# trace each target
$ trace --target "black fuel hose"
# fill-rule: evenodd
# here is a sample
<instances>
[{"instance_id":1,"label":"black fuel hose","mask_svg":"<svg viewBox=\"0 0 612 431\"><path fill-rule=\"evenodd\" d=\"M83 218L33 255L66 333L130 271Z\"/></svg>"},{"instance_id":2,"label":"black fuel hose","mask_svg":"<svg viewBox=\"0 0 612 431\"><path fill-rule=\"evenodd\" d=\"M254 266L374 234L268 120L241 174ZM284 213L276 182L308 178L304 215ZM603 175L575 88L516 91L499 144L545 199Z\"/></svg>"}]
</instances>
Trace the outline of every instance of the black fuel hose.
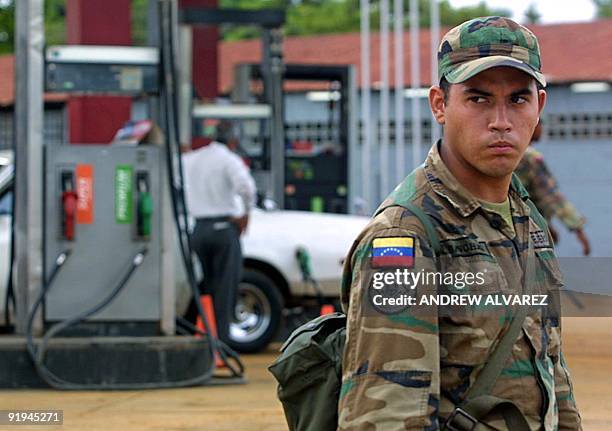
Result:
<instances>
[{"instance_id":1,"label":"black fuel hose","mask_svg":"<svg viewBox=\"0 0 612 431\"><path fill-rule=\"evenodd\" d=\"M175 4L170 0L159 0L160 27L162 75L161 91L164 116L164 123L167 137L166 158L172 205L180 246L181 254L196 307L208 337L213 356L216 351L226 366L234 377L242 377L244 368L237 354L221 341L212 336L208 319L200 303L200 292L196 281L192 258L193 250L188 229L189 223L183 187L184 181L181 154L180 134L178 123L178 80L177 51L175 47L177 38L176 31L178 20L178 15ZM238 365L238 369L234 367L227 359L230 356Z\"/></svg>"}]
</instances>

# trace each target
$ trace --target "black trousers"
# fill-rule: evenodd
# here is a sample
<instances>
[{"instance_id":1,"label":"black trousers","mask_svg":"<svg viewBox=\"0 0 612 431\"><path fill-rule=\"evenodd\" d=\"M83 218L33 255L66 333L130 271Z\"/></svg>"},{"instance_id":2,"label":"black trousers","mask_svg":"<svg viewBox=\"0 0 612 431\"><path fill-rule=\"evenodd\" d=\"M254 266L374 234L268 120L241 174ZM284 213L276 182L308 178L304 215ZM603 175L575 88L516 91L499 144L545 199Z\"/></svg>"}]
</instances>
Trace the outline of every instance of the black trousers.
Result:
<instances>
[{"instance_id":1,"label":"black trousers","mask_svg":"<svg viewBox=\"0 0 612 431\"><path fill-rule=\"evenodd\" d=\"M229 337L229 325L234 315L237 288L242 276L242 256L240 242L240 233L237 225L230 221L229 217L218 217L197 219L195 228L192 237L192 245L201 263L204 277L200 290L202 294L211 294L213 301L219 338L225 342Z\"/></svg>"}]
</instances>

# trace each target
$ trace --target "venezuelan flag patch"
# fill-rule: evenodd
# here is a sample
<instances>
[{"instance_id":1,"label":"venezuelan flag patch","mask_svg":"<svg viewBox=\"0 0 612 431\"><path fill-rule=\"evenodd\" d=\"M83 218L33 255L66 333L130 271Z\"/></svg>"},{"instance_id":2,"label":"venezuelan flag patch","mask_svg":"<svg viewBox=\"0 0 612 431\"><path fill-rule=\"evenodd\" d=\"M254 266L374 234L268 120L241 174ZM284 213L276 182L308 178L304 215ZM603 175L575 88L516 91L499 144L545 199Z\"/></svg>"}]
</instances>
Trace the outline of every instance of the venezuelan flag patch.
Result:
<instances>
[{"instance_id":1,"label":"venezuelan flag patch","mask_svg":"<svg viewBox=\"0 0 612 431\"><path fill-rule=\"evenodd\" d=\"M414 266L414 237L388 237L384 238L374 238L371 253L371 263L373 268L390 267L407 267L409 268Z\"/></svg>"}]
</instances>

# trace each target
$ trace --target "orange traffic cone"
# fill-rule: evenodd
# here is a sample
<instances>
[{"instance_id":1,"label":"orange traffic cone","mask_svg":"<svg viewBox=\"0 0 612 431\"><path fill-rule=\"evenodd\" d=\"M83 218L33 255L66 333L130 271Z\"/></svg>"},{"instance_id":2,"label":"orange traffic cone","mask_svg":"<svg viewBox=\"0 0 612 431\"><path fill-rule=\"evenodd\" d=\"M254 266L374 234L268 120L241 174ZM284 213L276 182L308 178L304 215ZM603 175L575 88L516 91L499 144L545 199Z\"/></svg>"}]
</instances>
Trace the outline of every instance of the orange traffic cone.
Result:
<instances>
[{"instance_id":1,"label":"orange traffic cone","mask_svg":"<svg viewBox=\"0 0 612 431\"><path fill-rule=\"evenodd\" d=\"M204 313L207 317L208 322L213 337L217 340L218 336L215 314L213 303L211 295L200 295L200 302L204 311ZM224 362L220 358L218 351L215 351L215 362L217 369L225 366ZM206 329L204 325L200 316L198 315L196 322L196 327L200 330L205 333ZM198 333L196 333L196 337L200 338L202 336Z\"/></svg>"},{"instance_id":2,"label":"orange traffic cone","mask_svg":"<svg viewBox=\"0 0 612 431\"><path fill-rule=\"evenodd\" d=\"M333 304L325 304L321 306L320 313L321 316L333 313L335 312L335 308Z\"/></svg>"}]
</instances>

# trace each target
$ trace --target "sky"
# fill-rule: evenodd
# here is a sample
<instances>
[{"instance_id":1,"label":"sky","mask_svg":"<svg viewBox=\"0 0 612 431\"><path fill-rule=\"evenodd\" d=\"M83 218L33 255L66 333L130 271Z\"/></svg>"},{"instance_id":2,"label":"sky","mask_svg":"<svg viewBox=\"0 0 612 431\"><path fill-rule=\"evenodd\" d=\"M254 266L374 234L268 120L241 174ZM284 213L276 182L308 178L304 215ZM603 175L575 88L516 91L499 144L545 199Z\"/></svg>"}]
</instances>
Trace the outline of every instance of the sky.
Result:
<instances>
[{"instance_id":1,"label":"sky","mask_svg":"<svg viewBox=\"0 0 612 431\"><path fill-rule=\"evenodd\" d=\"M552 23L567 22L588 21L593 19L595 15L595 8L590 0L540 0L536 1L532 0L485 0L488 6L512 10L513 14L512 18L517 21L524 21L524 11L528 8L531 3L535 4L542 17L541 18L542 23ZM450 4L455 7L477 5L481 0L449 0Z\"/></svg>"}]
</instances>

